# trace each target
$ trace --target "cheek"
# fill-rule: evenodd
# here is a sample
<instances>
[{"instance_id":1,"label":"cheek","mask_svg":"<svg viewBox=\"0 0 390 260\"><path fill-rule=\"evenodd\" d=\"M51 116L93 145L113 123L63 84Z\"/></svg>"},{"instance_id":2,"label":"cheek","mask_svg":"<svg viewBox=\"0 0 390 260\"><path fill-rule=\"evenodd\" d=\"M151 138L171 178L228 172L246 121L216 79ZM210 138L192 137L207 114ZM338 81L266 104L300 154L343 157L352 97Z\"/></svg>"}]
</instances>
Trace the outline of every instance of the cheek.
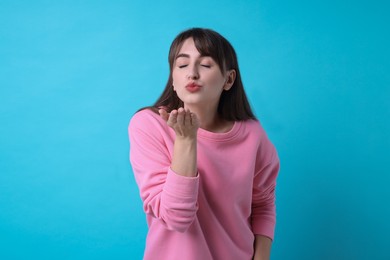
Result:
<instances>
[{"instance_id":1,"label":"cheek","mask_svg":"<svg viewBox=\"0 0 390 260\"><path fill-rule=\"evenodd\" d=\"M220 89L218 88L223 88L223 87L225 84L225 79L222 77L214 77L210 79L210 82L215 88Z\"/></svg>"},{"instance_id":2,"label":"cheek","mask_svg":"<svg viewBox=\"0 0 390 260\"><path fill-rule=\"evenodd\" d=\"M180 82L180 77L178 73L174 70L172 73L172 81L174 85L175 83L176 82Z\"/></svg>"}]
</instances>

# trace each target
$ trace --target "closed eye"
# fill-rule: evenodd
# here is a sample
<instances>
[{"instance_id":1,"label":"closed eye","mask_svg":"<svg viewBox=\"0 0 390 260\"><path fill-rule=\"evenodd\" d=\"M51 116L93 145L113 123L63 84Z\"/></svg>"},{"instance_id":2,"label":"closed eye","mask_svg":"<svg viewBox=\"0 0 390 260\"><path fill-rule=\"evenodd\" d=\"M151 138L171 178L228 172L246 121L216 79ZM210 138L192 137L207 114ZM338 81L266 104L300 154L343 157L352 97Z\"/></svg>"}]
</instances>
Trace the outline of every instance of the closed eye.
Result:
<instances>
[{"instance_id":1,"label":"closed eye","mask_svg":"<svg viewBox=\"0 0 390 260\"><path fill-rule=\"evenodd\" d=\"M184 68L188 65L179 65L178 68Z\"/></svg>"},{"instance_id":2,"label":"closed eye","mask_svg":"<svg viewBox=\"0 0 390 260\"><path fill-rule=\"evenodd\" d=\"M207 68L211 68L211 65L203 64L201 64L201 66Z\"/></svg>"}]
</instances>

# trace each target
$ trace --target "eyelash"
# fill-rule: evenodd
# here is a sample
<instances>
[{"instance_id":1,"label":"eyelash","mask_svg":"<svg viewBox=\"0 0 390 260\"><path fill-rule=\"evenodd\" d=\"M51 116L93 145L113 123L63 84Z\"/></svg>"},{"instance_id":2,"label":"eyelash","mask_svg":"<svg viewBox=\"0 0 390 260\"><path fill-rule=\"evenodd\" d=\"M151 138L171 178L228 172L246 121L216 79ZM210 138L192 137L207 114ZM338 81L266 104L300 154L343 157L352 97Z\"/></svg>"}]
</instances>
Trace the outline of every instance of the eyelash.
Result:
<instances>
[{"instance_id":1,"label":"eyelash","mask_svg":"<svg viewBox=\"0 0 390 260\"><path fill-rule=\"evenodd\" d=\"M207 68L211 68L211 65L202 65L201 63L201 66ZM187 65L182 65L178 66L178 68L183 68L189 66Z\"/></svg>"}]
</instances>

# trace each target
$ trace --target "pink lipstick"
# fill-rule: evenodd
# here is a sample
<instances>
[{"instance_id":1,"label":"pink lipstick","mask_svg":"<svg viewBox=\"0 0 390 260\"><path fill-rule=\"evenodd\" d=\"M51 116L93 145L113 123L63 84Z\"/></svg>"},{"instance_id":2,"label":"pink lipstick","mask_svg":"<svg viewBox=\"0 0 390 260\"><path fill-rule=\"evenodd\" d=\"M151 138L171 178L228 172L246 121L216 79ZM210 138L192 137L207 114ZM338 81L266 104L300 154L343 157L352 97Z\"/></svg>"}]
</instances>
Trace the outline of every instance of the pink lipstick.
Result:
<instances>
[{"instance_id":1,"label":"pink lipstick","mask_svg":"<svg viewBox=\"0 0 390 260\"><path fill-rule=\"evenodd\" d=\"M196 84L197 83L191 82L193 83L189 83L186 87L186 88L189 92L194 93L200 90L201 88L202 87Z\"/></svg>"}]
</instances>

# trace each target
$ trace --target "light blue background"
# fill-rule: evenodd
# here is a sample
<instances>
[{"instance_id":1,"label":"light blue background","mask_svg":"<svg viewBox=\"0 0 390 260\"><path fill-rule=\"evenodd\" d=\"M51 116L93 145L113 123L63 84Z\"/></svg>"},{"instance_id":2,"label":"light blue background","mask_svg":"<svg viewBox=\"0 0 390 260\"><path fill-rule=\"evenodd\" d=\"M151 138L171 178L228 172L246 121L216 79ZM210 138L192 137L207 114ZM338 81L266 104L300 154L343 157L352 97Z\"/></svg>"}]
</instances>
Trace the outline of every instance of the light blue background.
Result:
<instances>
[{"instance_id":1,"label":"light blue background","mask_svg":"<svg viewBox=\"0 0 390 260\"><path fill-rule=\"evenodd\" d=\"M128 160L127 123L137 108L153 103L164 87L168 71L167 54L170 43L181 30L196 26L213 28L228 38L237 50L245 87L255 111L278 150L282 163L277 192L278 221L271 259L390 259L389 245L390 241L390 72L389 4L385 1L206 1L2 1L0 7L0 259L141 259L146 231L145 217Z\"/></svg>"}]
</instances>

